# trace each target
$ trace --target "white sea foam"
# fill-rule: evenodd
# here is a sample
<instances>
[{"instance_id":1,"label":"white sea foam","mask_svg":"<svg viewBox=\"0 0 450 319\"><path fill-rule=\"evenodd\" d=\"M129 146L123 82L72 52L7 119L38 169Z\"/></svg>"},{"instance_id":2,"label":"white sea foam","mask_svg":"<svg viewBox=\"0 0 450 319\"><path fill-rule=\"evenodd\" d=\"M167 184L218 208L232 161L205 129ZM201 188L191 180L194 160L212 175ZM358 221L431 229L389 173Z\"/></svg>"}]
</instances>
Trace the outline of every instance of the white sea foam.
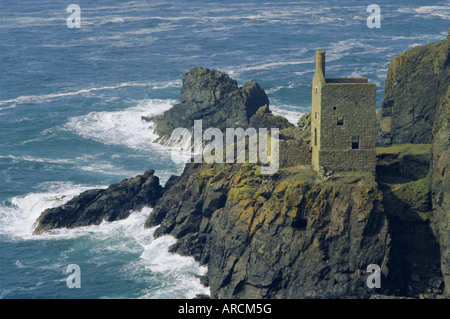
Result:
<instances>
[{"instance_id":1,"label":"white sea foam","mask_svg":"<svg viewBox=\"0 0 450 319\"><path fill-rule=\"evenodd\" d=\"M79 168L84 171L86 171L104 174L108 175L127 176L135 176L141 173L142 172L130 171L132 170L121 169L109 163L92 163L85 165L81 165Z\"/></svg>"},{"instance_id":2,"label":"white sea foam","mask_svg":"<svg viewBox=\"0 0 450 319\"><path fill-rule=\"evenodd\" d=\"M34 16L20 16L16 17L12 16L3 16L2 18L3 22L0 26L0 28L18 28L22 27L41 26L47 26L57 24L65 21L61 16L55 16L51 17L50 14L44 17Z\"/></svg>"},{"instance_id":3,"label":"white sea foam","mask_svg":"<svg viewBox=\"0 0 450 319\"><path fill-rule=\"evenodd\" d=\"M86 139L92 139L108 145L122 145L134 149L147 149L152 146L152 142L158 137L149 128L150 124L142 119L142 116L150 116L159 114L170 108L177 101L171 100L148 99L139 102L137 106L117 111L92 112L86 115L70 118L68 122L65 126L65 129L72 131Z\"/></svg>"},{"instance_id":4,"label":"white sea foam","mask_svg":"<svg viewBox=\"0 0 450 319\"><path fill-rule=\"evenodd\" d=\"M127 20L123 17L110 17L112 18L107 18L100 23L100 25L111 23L123 23ZM128 18L127 19L128 21Z\"/></svg>"},{"instance_id":5,"label":"white sea foam","mask_svg":"<svg viewBox=\"0 0 450 319\"><path fill-rule=\"evenodd\" d=\"M414 8L415 7L408 6L404 6L396 10L400 13L415 14L414 17L421 17L428 18L434 16L436 16L446 20L450 19L450 6L445 6L434 5L430 6L422 6Z\"/></svg>"},{"instance_id":6,"label":"white sea foam","mask_svg":"<svg viewBox=\"0 0 450 319\"><path fill-rule=\"evenodd\" d=\"M202 286L198 278L192 275L205 275L207 271L206 267L199 265L192 257L186 257L171 253L167 249L177 241L174 237L166 235L150 241L140 241L144 248L141 259L145 267L153 273L160 273L166 278L170 278L170 280L165 280L167 286L163 290L159 289L155 291L150 290L141 297L144 298L192 298L199 294L209 294L209 289ZM148 234L153 235L156 227L148 230Z\"/></svg>"},{"instance_id":7,"label":"white sea foam","mask_svg":"<svg viewBox=\"0 0 450 319\"><path fill-rule=\"evenodd\" d=\"M176 238L166 235L154 240L153 235L156 227L149 229L144 228L145 221L153 209L145 207L139 211L133 212L128 218L118 221L100 223L102 224L68 229L56 229L41 235L34 236L28 235L23 237L27 239L47 240L62 239L74 239L86 237L96 242L96 246L90 249L91 261L99 265L106 263L103 257L107 252L140 254L140 258L127 265L127 274L133 276L133 280L141 280L135 277L144 277L152 274L158 274L164 278L165 289L147 290L143 291L140 298L191 298L198 294L209 294L209 289L202 286L199 280L195 275L205 275L207 267L201 266L191 257L180 256L169 252L167 248L176 242Z\"/></svg>"},{"instance_id":8,"label":"white sea foam","mask_svg":"<svg viewBox=\"0 0 450 319\"><path fill-rule=\"evenodd\" d=\"M0 234L12 237L31 238L34 225L36 220L45 209L55 207L63 204L75 196L86 190L93 188L69 183L55 182L51 184L42 185L45 191L36 193L32 193L22 196L13 197L8 201L9 203L4 202L0 204Z\"/></svg>"},{"instance_id":9,"label":"white sea foam","mask_svg":"<svg viewBox=\"0 0 450 319\"><path fill-rule=\"evenodd\" d=\"M433 16L437 16L443 19L448 20L450 19L450 6L422 6L413 10L418 13L422 13Z\"/></svg>"},{"instance_id":10,"label":"white sea foam","mask_svg":"<svg viewBox=\"0 0 450 319\"><path fill-rule=\"evenodd\" d=\"M14 103L10 105L5 107L0 107L0 111L10 109L16 108L16 104ZM0 105L2 104L0 100Z\"/></svg>"},{"instance_id":11,"label":"white sea foam","mask_svg":"<svg viewBox=\"0 0 450 319\"><path fill-rule=\"evenodd\" d=\"M278 86L265 90L266 95L267 94L272 94L277 92L281 90L282 89L286 88L286 86Z\"/></svg>"},{"instance_id":12,"label":"white sea foam","mask_svg":"<svg viewBox=\"0 0 450 319\"><path fill-rule=\"evenodd\" d=\"M298 121L300 118L304 113L295 111L287 110L286 107L279 107L271 105L270 108L273 114L282 116L288 120L291 123L295 125L296 125Z\"/></svg>"},{"instance_id":13,"label":"white sea foam","mask_svg":"<svg viewBox=\"0 0 450 319\"><path fill-rule=\"evenodd\" d=\"M25 161L41 163L60 164L73 164L75 161L71 159L59 159L45 158L30 156L20 156L9 155L5 156L0 156L0 158L8 158L13 160L13 162Z\"/></svg>"},{"instance_id":14,"label":"white sea foam","mask_svg":"<svg viewBox=\"0 0 450 319\"><path fill-rule=\"evenodd\" d=\"M209 294L209 289L202 286L199 280L195 275L205 275L207 268L198 264L192 257L186 257L175 254L169 253L168 249L176 240L171 236L163 236L157 239L152 238L156 227L149 229L144 228L145 221L152 210L149 206L132 213L128 218L113 222L104 222L99 225L95 225L68 229L55 229L40 235L32 235L35 222L43 210L63 204L83 191L92 188L68 183L53 182L40 185L47 191L14 197L0 205L0 234L16 240L65 240L76 239L81 242L84 238L88 238L91 246L86 257L92 262L98 265L107 263L109 252L114 252L115 254L130 253L140 256L137 260L133 261L126 265L128 271L118 272L118 276L128 276L133 280L144 280L156 275L164 279L164 290L159 287L146 289L141 292L139 298L191 298L198 294ZM21 261L17 260L14 264L19 268L27 268ZM60 264L45 266L60 269Z\"/></svg>"},{"instance_id":15,"label":"white sea foam","mask_svg":"<svg viewBox=\"0 0 450 319\"><path fill-rule=\"evenodd\" d=\"M75 91L64 92L39 95L32 95L20 96L16 98L12 99L4 100L0 100L0 105L15 103L15 104L36 103L41 103L51 101L55 99L86 94L97 91L108 90L112 90L125 87L136 87L159 86L167 84L155 83L133 82L124 82L116 85L96 87L84 89L80 89ZM1 109L11 108L16 107L12 105ZM169 84L174 82L170 81Z\"/></svg>"},{"instance_id":16,"label":"white sea foam","mask_svg":"<svg viewBox=\"0 0 450 319\"><path fill-rule=\"evenodd\" d=\"M274 69L272 68L287 66L292 65L296 65L312 63L314 61L311 59L305 59L303 60L286 61L282 62L270 62L258 65L239 68L240 73L241 72L250 71L261 70Z\"/></svg>"}]
</instances>

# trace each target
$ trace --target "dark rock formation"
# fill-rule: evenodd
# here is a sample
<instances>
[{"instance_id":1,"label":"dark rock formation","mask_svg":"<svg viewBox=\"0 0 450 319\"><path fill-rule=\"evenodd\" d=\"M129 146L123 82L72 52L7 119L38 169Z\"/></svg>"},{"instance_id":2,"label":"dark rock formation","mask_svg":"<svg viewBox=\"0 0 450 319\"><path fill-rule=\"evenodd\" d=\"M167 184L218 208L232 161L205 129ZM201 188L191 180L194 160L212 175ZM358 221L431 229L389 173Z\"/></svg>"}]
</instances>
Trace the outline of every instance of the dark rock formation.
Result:
<instances>
[{"instance_id":1,"label":"dark rock formation","mask_svg":"<svg viewBox=\"0 0 450 319\"><path fill-rule=\"evenodd\" d=\"M432 143L432 128L434 116L434 111L441 98L445 95L450 84L450 37L438 43L432 43L406 51L393 58L390 64L385 85L385 92L382 106L377 116L377 143L381 144L402 143Z\"/></svg>"},{"instance_id":2,"label":"dark rock formation","mask_svg":"<svg viewBox=\"0 0 450 319\"><path fill-rule=\"evenodd\" d=\"M40 234L51 229L60 228L70 228L91 225L97 225L104 221L113 221L123 219L129 216L131 211L139 209L145 206L153 206L162 195L164 190L159 183L159 178L154 175L154 170L147 170L143 175L139 175L134 178L126 179L119 183L111 185L105 189L95 189L86 191L75 197L62 206L45 210L36 221L37 225L33 234Z\"/></svg>"},{"instance_id":3,"label":"dark rock formation","mask_svg":"<svg viewBox=\"0 0 450 319\"><path fill-rule=\"evenodd\" d=\"M269 129L274 128L284 129L287 128L294 127L294 125L290 123L287 119L281 116L272 115L274 114L270 110L268 105L264 105L258 109L256 113L251 117L249 123L249 127L256 128L254 129L265 128Z\"/></svg>"},{"instance_id":4,"label":"dark rock formation","mask_svg":"<svg viewBox=\"0 0 450 319\"><path fill-rule=\"evenodd\" d=\"M433 138L431 162L429 175L431 191L431 196L433 211L432 225L438 238L441 250L441 268L444 276L446 293L450 297L450 86L445 96L441 98L435 112L435 116L433 124Z\"/></svg>"},{"instance_id":5,"label":"dark rock formation","mask_svg":"<svg viewBox=\"0 0 450 319\"><path fill-rule=\"evenodd\" d=\"M208 280L213 298L285 298L366 297L375 292L366 287L366 269L369 264L379 264L385 274L389 245L388 225L381 204L382 198L372 175L361 173L343 174L325 182L318 179L316 173L306 166L298 166L279 170L277 174L270 176L258 174L258 166L249 164L188 164L177 185L163 195L146 222L146 227L160 226L155 230L155 236L170 234L179 239L171 249L180 254L193 256L208 267Z\"/></svg>"},{"instance_id":6,"label":"dark rock formation","mask_svg":"<svg viewBox=\"0 0 450 319\"><path fill-rule=\"evenodd\" d=\"M194 67L188 72L183 74L183 82L180 97L180 103L175 105L161 115L142 118L155 124L155 132L160 138L156 141L162 144L167 144L172 132L176 128L183 128L192 129L195 120L201 119L204 128L218 128L224 132L227 127L233 128L235 127L248 128L250 119L254 115L261 106L269 105L269 101L263 89L256 83L252 81L246 82L242 88L239 88L236 81L232 79L226 74L215 70L211 70L198 67Z\"/></svg>"}]
</instances>

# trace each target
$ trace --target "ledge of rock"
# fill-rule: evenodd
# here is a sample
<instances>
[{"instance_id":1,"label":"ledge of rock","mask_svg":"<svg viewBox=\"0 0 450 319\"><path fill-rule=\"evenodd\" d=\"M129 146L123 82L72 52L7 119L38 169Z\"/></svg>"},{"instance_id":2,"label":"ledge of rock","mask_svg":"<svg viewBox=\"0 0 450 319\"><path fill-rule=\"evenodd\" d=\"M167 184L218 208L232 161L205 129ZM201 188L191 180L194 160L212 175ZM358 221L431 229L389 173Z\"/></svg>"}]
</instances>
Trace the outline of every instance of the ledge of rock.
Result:
<instances>
[{"instance_id":1,"label":"ledge of rock","mask_svg":"<svg viewBox=\"0 0 450 319\"><path fill-rule=\"evenodd\" d=\"M90 225L97 225L104 221L113 221L123 219L128 217L132 211L138 210L145 206L153 206L162 195L164 191L163 187L160 185L158 176L154 176L154 170L147 170L143 175L139 175L134 178L126 179L117 184L114 184L105 189L93 189L84 192L70 200L65 204L61 206L45 210L36 221L35 235L57 228L71 228Z\"/></svg>"}]
</instances>

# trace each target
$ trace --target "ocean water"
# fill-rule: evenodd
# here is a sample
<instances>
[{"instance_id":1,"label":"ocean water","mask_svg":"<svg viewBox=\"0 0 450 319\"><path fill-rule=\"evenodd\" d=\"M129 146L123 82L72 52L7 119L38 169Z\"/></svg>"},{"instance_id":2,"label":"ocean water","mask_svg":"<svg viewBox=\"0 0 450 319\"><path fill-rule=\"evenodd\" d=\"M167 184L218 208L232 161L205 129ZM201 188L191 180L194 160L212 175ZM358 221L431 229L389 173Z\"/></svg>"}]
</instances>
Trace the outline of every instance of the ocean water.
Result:
<instances>
[{"instance_id":1,"label":"ocean water","mask_svg":"<svg viewBox=\"0 0 450 319\"><path fill-rule=\"evenodd\" d=\"M153 229L144 229L143 224L151 209L145 208L122 221L69 230L63 229L37 236L32 236L33 224L43 210L63 203L88 188L105 187L153 168L164 184L172 174L179 174L183 166L172 161L169 149L152 143L156 136L141 119L142 115L159 114L178 102L182 74L194 66L213 68L226 72L242 86L247 80L257 81L269 96L272 111L295 123L301 115L310 110L311 82L314 70L315 50L327 50L327 77L365 76L377 85L377 108L381 105L389 61L396 55L415 46L445 39L450 23L450 2L425 0L399 1L332 0L328 1L186 1L117 1L111 0L62 2L46 0L22 1L0 0L0 298L189 298L209 292L196 277L208 271L191 258L170 254L167 248L176 241L170 236L153 239ZM81 7L81 28L68 28L66 8L72 2ZM381 7L381 28L368 28L366 8L373 2ZM66 267L71 264L79 264L81 272L81 288L68 288Z\"/></svg>"}]
</instances>

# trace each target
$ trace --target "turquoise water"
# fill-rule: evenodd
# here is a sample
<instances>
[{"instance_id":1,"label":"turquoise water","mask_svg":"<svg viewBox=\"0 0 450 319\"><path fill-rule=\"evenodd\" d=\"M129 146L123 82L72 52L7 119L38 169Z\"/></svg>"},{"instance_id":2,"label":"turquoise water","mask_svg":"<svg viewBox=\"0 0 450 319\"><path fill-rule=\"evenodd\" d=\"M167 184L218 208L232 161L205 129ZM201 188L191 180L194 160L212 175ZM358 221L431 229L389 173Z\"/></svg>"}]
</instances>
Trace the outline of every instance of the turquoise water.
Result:
<instances>
[{"instance_id":1,"label":"turquoise water","mask_svg":"<svg viewBox=\"0 0 450 319\"><path fill-rule=\"evenodd\" d=\"M381 105L387 68L392 57L415 46L442 40L447 34L450 18L449 1L376 1L381 9L381 29L371 29L366 26L367 7L373 1L214 1L76 1L81 9L81 29L69 29L66 24L68 3L46 0L21 2L1 0L0 26L0 298L188 298L207 291L193 275L206 273L193 259L169 254L167 249L175 240L169 236L153 240L152 229L143 229L143 223L150 210L146 208L123 221L70 230L61 230L38 236L32 236L33 223L44 209L58 205L89 188L103 187L153 168L164 183L171 174L180 174L182 167L172 161L168 149L152 143L154 136L140 116L160 113L178 102L182 73L194 66L213 68L226 72L242 86L247 80L255 80L267 91L273 112L287 117L293 123L310 108L310 97L315 50L327 50L327 77L365 76L377 85L377 108ZM68 264L79 264L81 271L81 289L69 289L66 284Z\"/></svg>"}]
</instances>

